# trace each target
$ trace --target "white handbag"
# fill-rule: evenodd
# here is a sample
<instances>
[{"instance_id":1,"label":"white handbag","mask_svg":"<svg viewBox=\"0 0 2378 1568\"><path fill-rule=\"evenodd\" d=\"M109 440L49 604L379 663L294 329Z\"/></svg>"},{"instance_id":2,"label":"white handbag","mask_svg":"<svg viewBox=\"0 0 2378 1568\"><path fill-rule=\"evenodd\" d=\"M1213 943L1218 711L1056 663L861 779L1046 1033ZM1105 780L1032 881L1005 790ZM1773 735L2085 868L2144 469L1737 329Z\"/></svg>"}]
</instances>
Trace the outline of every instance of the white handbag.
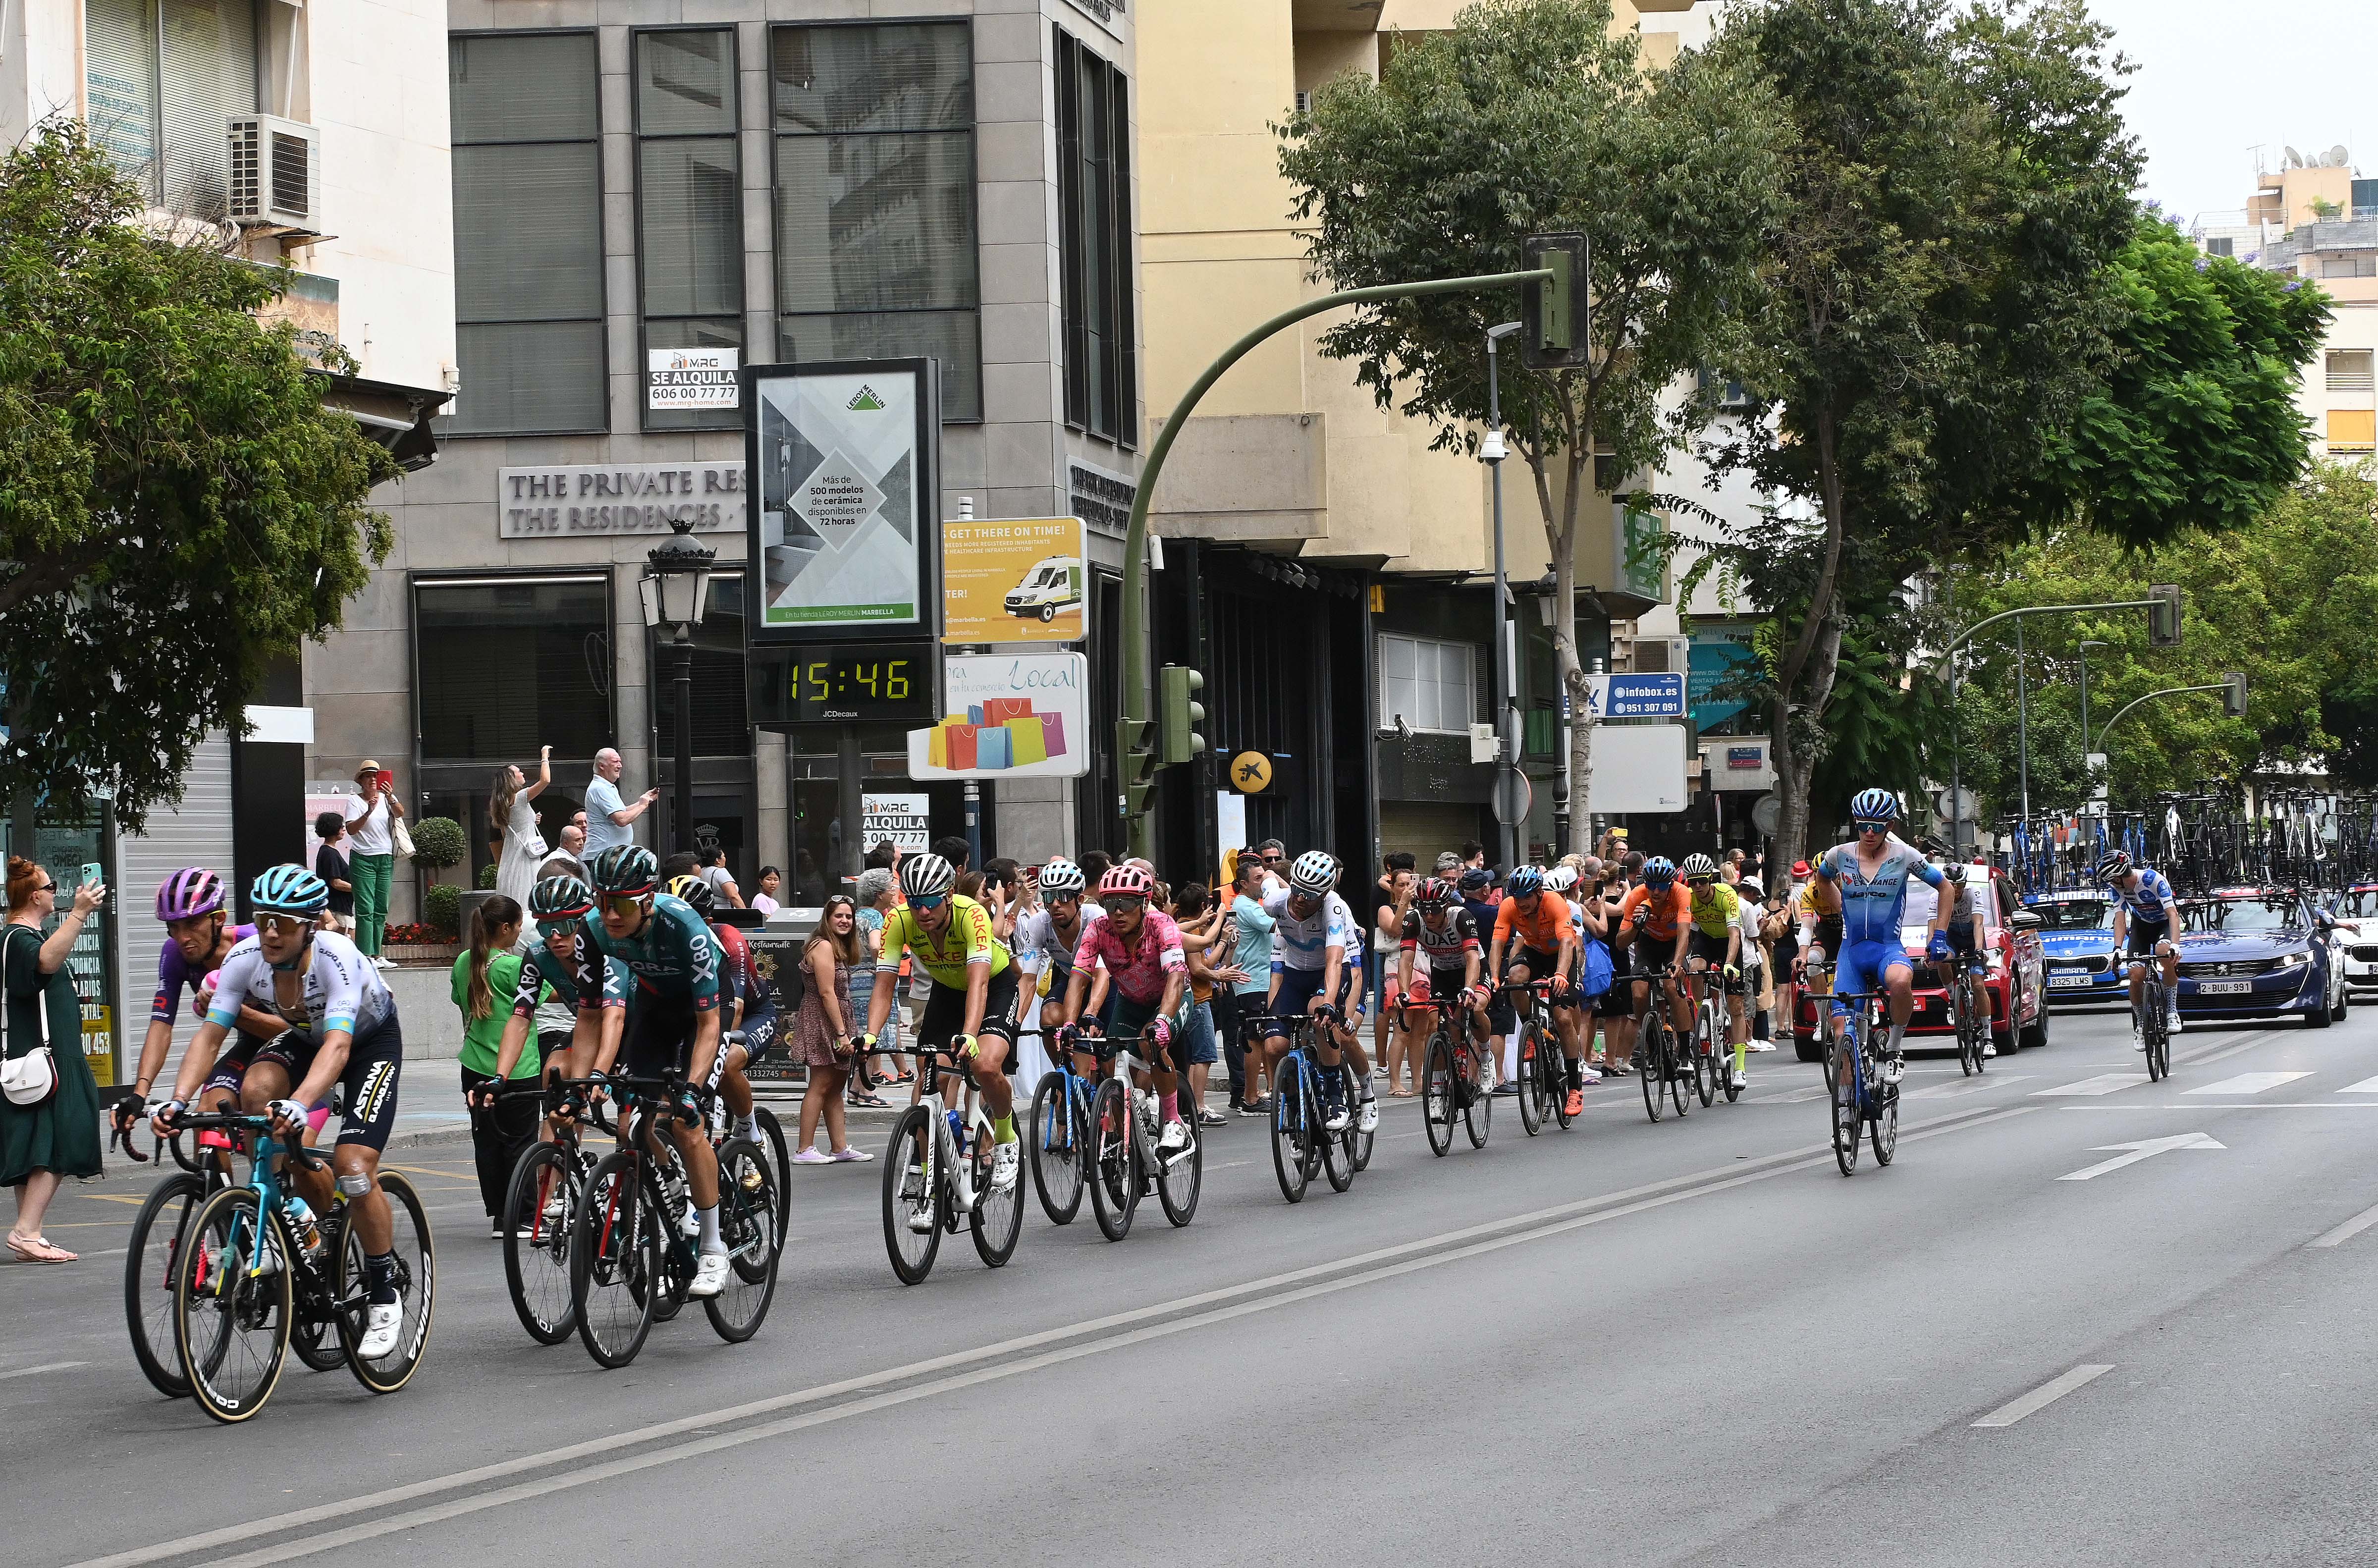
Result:
<instances>
[{"instance_id":1,"label":"white handbag","mask_svg":"<svg viewBox=\"0 0 2378 1568\"><path fill-rule=\"evenodd\" d=\"M46 996L36 996L36 1010L41 1021L42 1047L20 1057L0 1062L0 1092L11 1105L29 1107L44 1103L57 1092L57 1075L50 1041ZM6 1045L6 1007L0 1001L0 1055L5 1055ZM19 928L11 926L6 928L10 939Z\"/></svg>"}]
</instances>

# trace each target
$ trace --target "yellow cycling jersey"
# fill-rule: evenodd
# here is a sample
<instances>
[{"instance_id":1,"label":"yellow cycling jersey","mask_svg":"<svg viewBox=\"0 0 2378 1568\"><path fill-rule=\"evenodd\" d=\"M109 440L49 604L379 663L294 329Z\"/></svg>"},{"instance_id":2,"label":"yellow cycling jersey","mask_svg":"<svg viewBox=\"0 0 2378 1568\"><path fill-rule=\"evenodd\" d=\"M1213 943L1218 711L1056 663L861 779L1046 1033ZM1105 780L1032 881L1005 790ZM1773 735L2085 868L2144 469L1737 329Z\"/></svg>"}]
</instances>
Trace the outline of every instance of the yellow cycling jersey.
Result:
<instances>
[{"instance_id":1,"label":"yellow cycling jersey","mask_svg":"<svg viewBox=\"0 0 2378 1568\"><path fill-rule=\"evenodd\" d=\"M1733 886L1718 880L1704 888L1692 889L1690 896L1689 916L1696 928L1711 939L1722 938L1740 921L1740 897Z\"/></svg>"},{"instance_id":2,"label":"yellow cycling jersey","mask_svg":"<svg viewBox=\"0 0 2378 1568\"><path fill-rule=\"evenodd\" d=\"M902 904L885 915L883 935L882 964L896 966L903 950L915 956L935 984L964 987L969 965L986 963L994 977L1014 962L1006 946L996 938L991 914L976 900L961 895L951 895L951 917L938 943L924 930L914 908Z\"/></svg>"},{"instance_id":3,"label":"yellow cycling jersey","mask_svg":"<svg viewBox=\"0 0 2378 1568\"><path fill-rule=\"evenodd\" d=\"M1838 917L1843 913L1839 888L1814 877L1803 885L1791 903L1790 911L1795 917Z\"/></svg>"}]
</instances>

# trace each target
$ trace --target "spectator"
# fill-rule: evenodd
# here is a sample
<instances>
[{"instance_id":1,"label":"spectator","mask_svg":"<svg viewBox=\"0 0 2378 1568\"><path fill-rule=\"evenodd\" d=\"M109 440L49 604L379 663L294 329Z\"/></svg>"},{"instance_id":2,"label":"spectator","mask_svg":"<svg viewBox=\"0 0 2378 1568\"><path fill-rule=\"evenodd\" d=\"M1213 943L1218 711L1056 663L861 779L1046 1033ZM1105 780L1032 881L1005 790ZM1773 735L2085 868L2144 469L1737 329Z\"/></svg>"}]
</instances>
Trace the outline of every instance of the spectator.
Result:
<instances>
[{"instance_id":1,"label":"spectator","mask_svg":"<svg viewBox=\"0 0 2378 1568\"><path fill-rule=\"evenodd\" d=\"M1245 1116L1267 1115L1271 1106L1260 1082L1267 1062L1263 1050L1247 1050L1245 1041L1256 1020L1267 1011L1272 985L1273 930L1278 921L1261 907L1267 874L1259 847L1243 851L1237 860L1238 877L1231 907L1237 938L1234 964L1243 976L1233 982L1235 1027L1226 1037L1226 1063L1231 1072L1234 1109Z\"/></svg>"},{"instance_id":2,"label":"spectator","mask_svg":"<svg viewBox=\"0 0 2378 1568\"><path fill-rule=\"evenodd\" d=\"M699 853L701 867L699 874L712 888L715 897L730 906L739 908L746 906L739 887L727 867L726 852L722 846L713 844Z\"/></svg>"},{"instance_id":3,"label":"spectator","mask_svg":"<svg viewBox=\"0 0 2378 1568\"><path fill-rule=\"evenodd\" d=\"M1472 868L1486 868L1486 847L1477 840L1463 841L1458 852L1459 862L1462 867Z\"/></svg>"},{"instance_id":4,"label":"spectator","mask_svg":"<svg viewBox=\"0 0 2378 1568\"><path fill-rule=\"evenodd\" d=\"M1463 865L1458 852L1447 850L1439 853L1433 863L1432 875L1440 879L1450 880L1457 879Z\"/></svg>"},{"instance_id":5,"label":"spectator","mask_svg":"<svg viewBox=\"0 0 2378 1568\"><path fill-rule=\"evenodd\" d=\"M607 747L596 754L593 777L587 788L584 857L590 862L607 848L635 842L634 822L654 806L659 796L657 786L647 790L631 806L623 802L618 785L625 766L619 751Z\"/></svg>"},{"instance_id":6,"label":"spectator","mask_svg":"<svg viewBox=\"0 0 2378 1568\"><path fill-rule=\"evenodd\" d=\"M1093 849L1084 852L1077 862L1085 876L1087 887L1083 901L1085 910L1096 910L1099 908L1097 892L1101 879L1115 864L1114 858L1104 851Z\"/></svg>"},{"instance_id":7,"label":"spectator","mask_svg":"<svg viewBox=\"0 0 2378 1568\"><path fill-rule=\"evenodd\" d=\"M1423 1054L1410 1060L1411 1091L1399 1090L1399 1064L1411 1047L1425 1053L1426 1036L1413 1037L1413 1031L1399 1029L1388 1033L1389 1013L1398 995L1398 957L1401 950L1405 917L1411 911L1417 882L1412 856L1399 853L1387 857L1387 873L1380 881L1366 968L1376 1004L1373 1012L1374 1060L1384 1061L1387 1088L1390 1097L1410 1097L1421 1094L1426 1071Z\"/></svg>"},{"instance_id":8,"label":"spectator","mask_svg":"<svg viewBox=\"0 0 2378 1568\"><path fill-rule=\"evenodd\" d=\"M821 870L813 855L806 847L796 847L794 875L791 890L791 903L798 907L822 908L826 894L840 885L840 878L830 887L826 877Z\"/></svg>"},{"instance_id":9,"label":"spectator","mask_svg":"<svg viewBox=\"0 0 2378 1568\"><path fill-rule=\"evenodd\" d=\"M971 850L965 837L952 835L934 841L931 853L939 855L949 861L953 868L963 873L971 867Z\"/></svg>"},{"instance_id":10,"label":"spectator","mask_svg":"<svg viewBox=\"0 0 2378 1568\"><path fill-rule=\"evenodd\" d=\"M806 1165L863 1161L871 1157L850 1145L843 1090L855 1064L859 1033L851 1005L860 970L873 971L867 944L858 927L855 901L847 894L835 893L826 899L819 927L809 936L800 960L811 972L793 1022L792 1037L795 1055L807 1065L809 1077L799 1113L799 1145L792 1163ZM814 1145L821 1117L827 1131L830 1152L821 1153Z\"/></svg>"},{"instance_id":11,"label":"spectator","mask_svg":"<svg viewBox=\"0 0 2378 1568\"><path fill-rule=\"evenodd\" d=\"M878 842L867 854L864 862L864 869L896 870L901 853L895 841L887 838Z\"/></svg>"},{"instance_id":12,"label":"spectator","mask_svg":"<svg viewBox=\"0 0 2378 1568\"><path fill-rule=\"evenodd\" d=\"M1255 845L1255 853L1266 874L1265 882L1266 887L1276 887L1283 884L1288 857L1283 842L1276 838L1267 838Z\"/></svg>"},{"instance_id":13,"label":"spectator","mask_svg":"<svg viewBox=\"0 0 2378 1568\"><path fill-rule=\"evenodd\" d=\"M392 966L381 954L389 913L394 858L393 824L406 814L394 791L392 775L368 758L359 766L354 778L362 797L358 814L345 819L358 950L379 969Z\"/></svg>"},{"instance_id":14,"label":"spectator","mask_svg":"<svg viewBox=\"0 0 2378 1568\"><path fill-rule=\"evenodd\" d=\"M354 929L354 895L347 856L340 847L345 841L345 820L339 811L327 810L317 815L314 826L316 835L320 841L315 858L315 870L330 891L326 911L336 923L331 928L343 934Z\"/></svg>"},{"instance_id":15,"label":"spectator","mask_svg":"<svg viewBox=\"0 0 2378 1568\"><path fill-rule=\"evenodd\" d=\"M550 876L566 875L584 881L586 874L583 852L585 835L582 826L574 821L560 831L558 846L549 852L538 867L536 877L539 881Z\"/></svg>"},{"instance_id":16,"label":"spectator","mask_svg":"<svg viewBox=\"0 0 2378 1568\"><path fill-rule=\"evenodd\" d=\"M1206 1107L1206 1096L1211 1067L1219 1058L1213 999L1241 974L1229 961L1230 952L1221 946L1231 921L1202 883L1184 884L1171 908L1176 924L1180 928L1190 993L1175 1062L1187 1070L1187 1106L1194 1107L1198 1126L1220 1125L1226 1118ZM1224 964L1215 964L1208 952L1220 951Z\"/></svg>"},{"instance_id":17,"label":"spectator","mask_svg":"<svg viewBox=\"0 0 2378 1568\"><path fill-rule=\"evenodd\" d=\"M524 1095L502 1101L496 1097L498 1059L506 1024L511 1016L523 958L515 951L522 926L522 905L500 892L474 905L468 923L469 944L454 962L450 994L462 1015L464 1037L458 1059L464 1102L470 1110L475 1168L492 1239L500 1239L511 1171L521 1154L537 1135L539 1117L536 1100ZM523 1050L513 1065L510 1080L535 1080L539 1062Z\"/></svg>"},{"instance_id":18,"label":"spectator","mask_svg":"<svg viewBox=\"0 0 2378 1568\"><path fill-rule=\"evenodd\" d=\"M1619 864L1604 864L1596 889L1599 899L1598 910L1603 921L1613 968L1613 984L1594 1006L1601 1023L1602 1055L1599 1065L1606 1075L1625 1075L1632 1072L1636 1022L1633 1010L1632 950L1618 926L1621 905L1627 890L1627 879Z\"/></svg>"},{"instance_id":19,"label":"spectator","mask_svg":"<svg viewBox=\"0 0 2378 1568\"><path fill-rule=\"evenodd\" d=\"M17 1213L6 1240L10 1252L21 1262L60 1263L74 1262L78 1255L51 1243L42 1233L45 1212L64 1176L89 1179L102 1174L98 1090L82 1051L82 1008L65 964L91 914L104 903L108 889L97 880L79 885L56 930L44 939L41 928L56 905L56 885L45 869L21 857L9 857L6 876L6 924L0 927L0 1007L5 1009L6 1057L12 1060L49 1047L56 1081L55 1092L38 1105L19 1106L0 1098L0 1182L13 1189Z\"/></svg>"},{"instance_id":20,"label":"spectator","mask_svg":"<svg viewBox=\"0 0 2378 1568\"><path fill-rule=\"evenodd\" d=\"M1721 861L1721 875L1726 883L1738 885L1742 880L1745 857L1743 851L1736 847L1725 853Z\"/></svg>"},{"instance_id":21,"label":"spectator","mask_svg":"<svg viewBox=\"0 0 2378 1568\"><path fill-rule=\"evenodd\" d=\"M491 792L489 812L491 825L503 844L496 879L496 890L524 909L548 847L542 835L533 803L551 784L550 746L541 747L538 778L530 784L519 766L508 764L498 772Z\"/></svg>"},{"instance_id":22,"label":"spectator","mask_svg":"<svg viewBox=\"0 0 2378 1568\"><path fill-rule=\"evenodd\" d=\"M859 878L855 923L863 940L861 957L854 965L848 995L849 1017L864 1019L861 1010L872 994L876 971L881 965L882 931L885 914L894 907L896 885L889 866L871 866ZM879 1083L905 1081L895 1071L897 1058L882 1055L853 1064L850 1104L881 1108L890 1103L872 1092ZM878 1043L896 1050L901 1039L902 1011L896 1000L888 1014ZM889 849L887 840L878 849Z\"/></svg>"},{"instance_id":23,"label":"spectator","mask_svg":"<svg viewBox=\"0 0 2378 1568\"><path fill-rule=\"evenodd\" d=\"M775 895L780 887L781 880L779 870L774 866L762 867L755 893L749 905L764 916L773 916L780 906Z\"/></svg>"},{"instance_id":24,"label":"spectator","mask_svg":"<svg viewBox=\"0 0 2378 1568\"><path fill-rule=\"evenodd\" d=\"M680 877L697 876L701 868L701 858L694 851L678 851L661 859L658 874L663 887Z\"/></svg>"}]
</instances>

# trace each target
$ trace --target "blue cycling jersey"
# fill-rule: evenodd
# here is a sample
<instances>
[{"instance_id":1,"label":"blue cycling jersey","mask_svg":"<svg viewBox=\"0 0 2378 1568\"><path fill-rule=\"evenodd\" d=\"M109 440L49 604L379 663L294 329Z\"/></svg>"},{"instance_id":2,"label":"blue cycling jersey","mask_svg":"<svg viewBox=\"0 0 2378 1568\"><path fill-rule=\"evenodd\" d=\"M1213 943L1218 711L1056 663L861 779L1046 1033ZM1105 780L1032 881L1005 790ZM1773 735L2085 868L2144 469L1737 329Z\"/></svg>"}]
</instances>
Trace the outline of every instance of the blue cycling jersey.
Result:
<instances>
[{"instance_id":1,"label":"blue cycling jersey","mask_svg":"<svg viewBox=\"0 0 2378 1568\"><path fill-rule=\"evenodd\" d=\"M1944 874L1929 863L1921 852L1894 836L1888 837L1883 859L1871 878L1861 873L1856 844L1838 845L1821 856L1815 868L1816 877L1839 885L1846 943L1866 940L1901 943L1908 876L1917 876L1938 890L1946 880Z\"/></svg>"},{"instance_id":2,"label":"blue cycling jersey","mask_svg":"<svg viewBox=\"0 0 2378 1568\"><path fill-rule=\"evenodd\" d=\"M2143 923L2162 924L2168 919L2168 907L2174 900L2174 892L2167 878L2150 868L2139 867L2136 888L2125 890L2117 882L2110 885L2114 898L2129 911L2132 919Z\"/></svg>"}]
</instances>

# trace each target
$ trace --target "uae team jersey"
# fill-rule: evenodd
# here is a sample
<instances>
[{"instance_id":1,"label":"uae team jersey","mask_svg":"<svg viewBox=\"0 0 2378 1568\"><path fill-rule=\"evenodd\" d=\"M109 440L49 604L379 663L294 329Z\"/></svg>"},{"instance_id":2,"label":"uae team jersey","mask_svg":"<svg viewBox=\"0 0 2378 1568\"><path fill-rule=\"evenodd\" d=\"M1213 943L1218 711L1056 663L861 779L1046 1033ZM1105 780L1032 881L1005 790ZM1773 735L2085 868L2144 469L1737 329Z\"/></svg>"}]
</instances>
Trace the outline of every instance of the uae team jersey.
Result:
<instances>
[{"instance_id":1,"label":"uae team jersey","mask_svg":"<svg viewBox=\"0 0 2378 1568\"><path fill-rule=\"evenodd\" d=\"M1481 946L1475 923L1467 909L1457 906L1447 913L1440 925L1432 927L1418 908L1406 913L1399 944L1404 952L1423 953L1428 970L1433 973L1465 972L1468 955L1479 952Z\"/></svg>"}]
</instances>

